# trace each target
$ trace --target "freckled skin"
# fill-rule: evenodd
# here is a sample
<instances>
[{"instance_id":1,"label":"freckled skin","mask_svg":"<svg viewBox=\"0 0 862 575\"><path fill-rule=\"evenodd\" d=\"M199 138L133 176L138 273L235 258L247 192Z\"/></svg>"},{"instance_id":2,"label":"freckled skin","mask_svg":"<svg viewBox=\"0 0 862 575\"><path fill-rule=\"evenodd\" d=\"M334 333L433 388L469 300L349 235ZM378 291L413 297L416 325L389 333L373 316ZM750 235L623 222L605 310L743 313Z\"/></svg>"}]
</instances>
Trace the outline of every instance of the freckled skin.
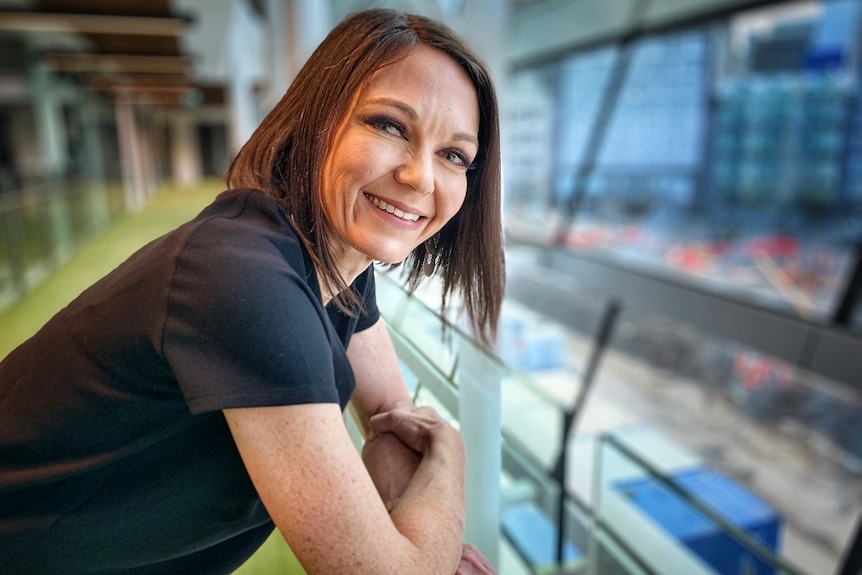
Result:
<instances>
[{"instance_id":1,"label":"freckled skin","mask_svg":"<svg viewBox=\"0 0 862 575\"><path fill-rule=\"evenodd\" d=\"M365 442L363 447L362 458L383 501L388 503L396 501L401 495L421 462L421 454L407 446L394 433L383 433Z\"/></svg>"}]
</instances>

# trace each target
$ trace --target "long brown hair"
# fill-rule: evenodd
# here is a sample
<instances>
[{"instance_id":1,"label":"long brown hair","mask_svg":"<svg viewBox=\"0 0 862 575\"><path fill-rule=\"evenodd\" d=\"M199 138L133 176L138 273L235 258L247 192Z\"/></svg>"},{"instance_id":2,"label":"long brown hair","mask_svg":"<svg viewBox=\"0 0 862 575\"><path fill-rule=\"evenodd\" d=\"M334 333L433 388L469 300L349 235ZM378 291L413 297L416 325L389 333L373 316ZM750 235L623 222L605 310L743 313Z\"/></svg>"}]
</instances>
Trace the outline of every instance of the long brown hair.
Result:
<instances>
[{"instance_id":1,"label":"long brown hair","mask_svg":"<svg viewBox=\"0 0 862 575\"><path fill-rule=\"evenodd\" d=\"M460 295L474 333L487 345L494 340L504 287L504 260L502 242L499 119L497 100L487 67L450 28L433 20L388 9L373 9L350 15L334 28L310 57L284 95L239 152L225 175L230 188L257 188L277 199L311 254L324 280L337 295L337 305L355 302L355 297L338 274L329 240L333 231L320 202L320 177L327 152L331 147L334 131L348 111L352 98L377 70L406 56L410 49L421 44L441 50L461 66L469 76L477 93L480 114L479 150L474 169L467 171L467 194L461 210L429 241L434 245L431 251L422 243L405 260L408 288L415 289L424 279L423 264L428 258L443 280L442 307L444 313L451 293Z\"/></svg>"}]
</instances>

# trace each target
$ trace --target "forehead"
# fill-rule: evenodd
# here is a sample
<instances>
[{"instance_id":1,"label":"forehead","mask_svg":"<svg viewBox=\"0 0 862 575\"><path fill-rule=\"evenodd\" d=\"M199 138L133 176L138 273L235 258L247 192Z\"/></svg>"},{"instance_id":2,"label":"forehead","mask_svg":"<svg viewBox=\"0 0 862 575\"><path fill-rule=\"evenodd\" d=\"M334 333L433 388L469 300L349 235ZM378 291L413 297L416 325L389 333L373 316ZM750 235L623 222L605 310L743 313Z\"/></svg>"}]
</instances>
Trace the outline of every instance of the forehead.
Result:
<instances>
[{"instance_id":1,"label":"forehead","mask_svg":"<svg viewBox=\"0 0 862 575\"><path fill-rule=\"evenodd\" d=\"M460 115L468 125L462 127L478 131L478 96L472 81L464 69L451 56L440 50L423 45L419 45L408 50L403 57L379 69L360 87L353 104L360 104L364 101L384 96L400 99L413 106L420 112L450 112L456 116Z\"/></svg>"}]
</instances>

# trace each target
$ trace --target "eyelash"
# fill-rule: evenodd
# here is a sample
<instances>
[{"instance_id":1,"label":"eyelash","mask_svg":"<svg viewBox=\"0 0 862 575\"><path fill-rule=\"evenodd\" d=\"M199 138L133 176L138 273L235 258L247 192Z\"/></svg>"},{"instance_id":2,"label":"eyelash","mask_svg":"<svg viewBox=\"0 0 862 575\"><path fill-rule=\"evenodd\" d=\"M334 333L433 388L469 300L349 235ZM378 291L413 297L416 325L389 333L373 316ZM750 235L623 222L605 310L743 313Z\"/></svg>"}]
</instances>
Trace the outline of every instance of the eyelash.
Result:
<instances>
[{"instance_id":1,"label":"eyelash","mask_svg":"<svg viewBox=\"0 0 862 575\"><path fill-rule=\"evenodd\" d=\"M389 129L395 129L400 137L407 139L407 130L402 124L390 118L383 116L374 116L366 119L365 123L370 126L381 131L389 133ZM472 170L476 168L475 163L469 163L466 155L462 152L456 149L447 149L444 154L447 160L467 170ZM450 155L456 156L457 160L450 159Z\"/></svg>"},{"instance_id":2,"label":"eyelash","mask_svg":"<svg viewBox=\"0 0 862 575\"><path fill-rule=\"evenodd\" d=\"M399 136L406 138L406 128L400 123L388 117L371 117L365 120L367 124L376 129L386 132L391 128L397 130Z\"/></svg>"},{"instance_id":3,"label":"eyelash","mask_svg":"<svg viewBox=\"0 0 862 575\"><path fill-rule=\"evenodd\" d=\"M469 163L465 155L459 151L450 149L446 153L447 156L451 154L456 156L458 158L457 162L452 162L457 164L467 170L473 169L475 166Z\"/></svg>"}]
</instances>

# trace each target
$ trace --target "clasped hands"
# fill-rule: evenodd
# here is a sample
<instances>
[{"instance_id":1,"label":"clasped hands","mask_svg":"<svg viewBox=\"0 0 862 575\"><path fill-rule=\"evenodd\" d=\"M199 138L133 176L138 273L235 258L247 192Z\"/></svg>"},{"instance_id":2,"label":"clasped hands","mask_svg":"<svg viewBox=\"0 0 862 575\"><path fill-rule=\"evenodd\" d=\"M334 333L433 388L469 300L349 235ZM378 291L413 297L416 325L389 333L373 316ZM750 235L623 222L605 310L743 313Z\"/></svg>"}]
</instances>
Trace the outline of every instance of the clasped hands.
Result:
<instances>
[{"instance_id":1,"label":"clasped hands","mask_svg":"<svg viewBox=\"0 0 862 575\"><path fill-rule=\"evenodd\" d=\"M376 415L369 420L372 432L363 446L362 457L377 490L389 510L395 505L421 462L423 455L433 442L445 443L456 438L457 432L430 407L420 407L408 415L389 412ZM496 575L496 571L478 549L464 542L460 562L454 575ZM457 447L461 448L459 435ZM382 433L379 429L388 429Z\"/></svg>"}]
</instances>

